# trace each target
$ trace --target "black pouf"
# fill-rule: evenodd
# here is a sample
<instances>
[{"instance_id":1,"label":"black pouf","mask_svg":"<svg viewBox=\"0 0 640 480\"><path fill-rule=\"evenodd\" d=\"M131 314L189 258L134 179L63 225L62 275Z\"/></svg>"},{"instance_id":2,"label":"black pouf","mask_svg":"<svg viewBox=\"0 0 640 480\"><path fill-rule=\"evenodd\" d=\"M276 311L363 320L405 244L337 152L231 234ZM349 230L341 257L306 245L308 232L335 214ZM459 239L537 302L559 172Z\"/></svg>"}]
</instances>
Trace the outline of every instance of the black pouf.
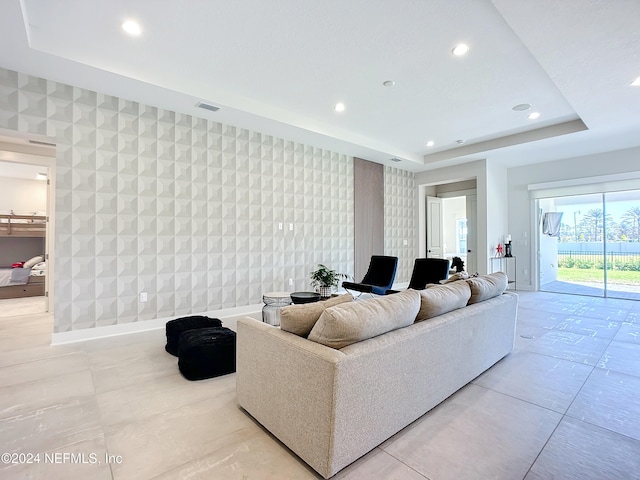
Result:
<instances>
[{"instance_id":1,"label":"black pouf","mask_svg":"<svg viewBox=\"0 0 640 480\"><path fill-rule=\"evenodd\" d=\"M185 331L179 338L178 367L183 376L189 380L199 380L228 374L236 371L236 332L224 327L204 328Z\"/></svg>"},{"instance_id":2,"label":"black pouf","mask_svg":"<svg viewBox=\"0 0 640 480\"><path fill-rule=\"evenodd\" d=\"M186 331L195 329L211 327L221 327L222 323L220 319L216 318L211 318L204 316L190 316L168 321L166 324L166 332L167 342L165 348L167 352L175 356L178 356L179 339L181 334Z\"/></svg>"}]
</instances>

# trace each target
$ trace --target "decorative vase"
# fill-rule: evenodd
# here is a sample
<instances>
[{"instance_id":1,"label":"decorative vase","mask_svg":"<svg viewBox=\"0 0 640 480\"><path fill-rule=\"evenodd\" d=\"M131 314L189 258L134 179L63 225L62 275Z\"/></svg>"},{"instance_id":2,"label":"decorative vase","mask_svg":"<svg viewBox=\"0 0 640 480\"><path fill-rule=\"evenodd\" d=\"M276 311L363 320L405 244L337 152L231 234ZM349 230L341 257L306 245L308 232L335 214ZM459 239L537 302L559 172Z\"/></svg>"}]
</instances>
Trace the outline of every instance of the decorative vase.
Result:
<instances>
[{"instance_id":1,"label":"decorative vase","mask_svg":"<svg viewBox=\"0 0 640 480\"><path fill-rule=\"evenodd\" d=\"M332 287L330 286L326 287L319 287L319 292L318 292L322 298L326 298L331 296L332 291Z\"/></svg>"}]
</instances>

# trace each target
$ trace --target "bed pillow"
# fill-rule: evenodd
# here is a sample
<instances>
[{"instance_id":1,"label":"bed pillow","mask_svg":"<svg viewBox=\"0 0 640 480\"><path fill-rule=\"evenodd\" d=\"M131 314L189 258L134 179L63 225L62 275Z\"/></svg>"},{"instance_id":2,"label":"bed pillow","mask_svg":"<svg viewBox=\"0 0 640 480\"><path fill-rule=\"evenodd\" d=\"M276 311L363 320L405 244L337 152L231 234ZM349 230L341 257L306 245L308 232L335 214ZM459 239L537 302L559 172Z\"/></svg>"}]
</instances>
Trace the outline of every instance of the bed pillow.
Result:
<instances>
[{"instance_id":1,"label":"bed pillow","mask_svg":"<svg viewBox=\"0 0 640 480\"><path fill-rule=\"evenodd\" d=\"M339 305L326 309L322 314L308 336L309 340L337 349L413 324L420 306L420 296L416 290L408 290L403 292L371 299L351 302Z\"/></svg>"},{"instance_id":2,"label":"bed pillow","mask_svg":"<svg viewBox=\"0 0 640 480\"><path fill-rule=\"evenodd\" d=\"M280 329L306 338L325 309L343 303L353 301L353 297L350 293L333 297L326 300L311 303L287 306L282 308L280 312Z\"/></svg>"},{"instance_id":3,"label":"bed pillow","mask_svg":"<svg viewBox=\"0 0 640 480\"><path fill-rule=\"evenodd\" d=\"M416 322L428 319L451 311L466 306L471 296L471 290L469 284L463 281L457 281L443 285L439 285L420 291L420 298L421 302L419 311L416 318Z\"/></svg>"},{"instance_id":4,"label":"bed pillow","mask_svg":"<svg viewBox=\"0 0 640 480\"><path fill-rule=\"evenodd\" d=\"M35 265L43 261L44 260L43 256L35 256L30 259L24 263L23 268L31 268Z\"/></svg>"},{"instance_id":5,"label":"bed pillow","mask_svg":"<svg viewBox=\"0 0 640 480\"><path fill-rule=\"evenodd\" d=\"M468 302L468 304L478 303L500 295L506 290L508 281L507 275L503 272L496 272L491 274L470 278L466 280L471 289L471 296Z\"/></svg>"}]
</instances>

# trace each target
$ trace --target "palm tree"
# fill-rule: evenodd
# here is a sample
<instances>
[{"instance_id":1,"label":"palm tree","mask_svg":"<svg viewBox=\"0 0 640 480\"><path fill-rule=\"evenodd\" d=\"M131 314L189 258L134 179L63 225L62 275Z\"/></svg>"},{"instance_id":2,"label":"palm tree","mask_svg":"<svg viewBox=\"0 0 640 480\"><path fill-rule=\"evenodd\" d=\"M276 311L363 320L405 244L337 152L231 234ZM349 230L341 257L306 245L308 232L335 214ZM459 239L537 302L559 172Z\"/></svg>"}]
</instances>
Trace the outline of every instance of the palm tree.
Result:
<instances>
[{"instance_id":1,"label":"palm tree","mask_svg":"<svg viewBox=\"0 0 640 480\"><path fill-rule=\"evenodd\" d=\"M625 220L631 223L632 240L640 241L640 207L632 207L621 217Z\"/></svg>"},{"instance_id":2,"label":"palm tree","mask_svg":"<svg viewBox=\"0 0 640 480\"><path fill-rule=\"evenodd\" d=\"M592 236L592 238L587 240L596 242L602 240L602 234L604 225L603 221L611 222L611 215L607 214L605 219L602 208L595 208L590 210L582 217L581 226L587 230L588 236Z\"/></svg>"}]
</instances>

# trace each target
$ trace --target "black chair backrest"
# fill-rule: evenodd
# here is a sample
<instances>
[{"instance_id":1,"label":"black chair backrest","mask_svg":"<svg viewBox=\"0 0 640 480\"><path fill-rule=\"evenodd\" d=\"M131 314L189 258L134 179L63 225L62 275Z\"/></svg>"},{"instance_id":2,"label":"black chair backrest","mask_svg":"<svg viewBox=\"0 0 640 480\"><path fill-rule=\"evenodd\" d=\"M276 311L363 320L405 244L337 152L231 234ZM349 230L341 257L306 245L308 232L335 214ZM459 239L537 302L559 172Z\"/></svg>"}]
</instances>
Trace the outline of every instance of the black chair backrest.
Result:
<instances>
[{"instance_id":1,"label":"black chair backrest","mask_svg":"<svg viewBox=\"0 0 640 480\"><path fill-rule=\"evenodd\" d=\"M360 283L365 284L390 288L394 281L397 268L398 258L393 256L372 255L367 272Z\"/></svg>"},{"instance_id":2,"label":"black chair backrest","mask_svg":"<svg viewBox=\"0 0 640 480\"><path fill-rule=\"evenodd\" d=\"M427 284L434 283L438 283L442 280L448 278L448 275L450 264L448 259L434 258L421 258L415 260L412 276L408 288L417 290L421 290L425 288Z\"/></svg>"}]
</instances>

